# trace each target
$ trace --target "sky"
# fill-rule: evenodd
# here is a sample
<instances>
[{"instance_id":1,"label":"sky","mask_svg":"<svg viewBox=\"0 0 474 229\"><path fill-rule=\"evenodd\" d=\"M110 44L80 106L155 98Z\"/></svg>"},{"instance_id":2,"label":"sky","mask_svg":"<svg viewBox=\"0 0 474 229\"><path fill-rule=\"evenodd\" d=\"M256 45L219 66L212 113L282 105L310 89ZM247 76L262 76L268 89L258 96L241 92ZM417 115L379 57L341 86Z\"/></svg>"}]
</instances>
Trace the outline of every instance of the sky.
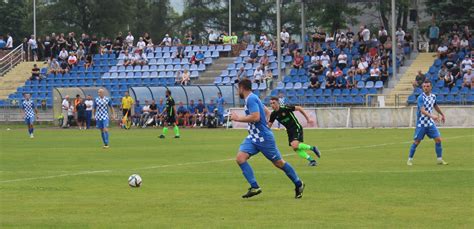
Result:
<instances>
[{"instance_id":1,"label":"sky","mask_svg":"<svg viewBox=\"0 0 474 229\"><path fill-rule=\"evenodd\" d=\"M170 0L170 2L171 6L175 9L178 14L182 14L182 13L184 9L184 1L186 0Z\"/></svg>"}]
</instances>

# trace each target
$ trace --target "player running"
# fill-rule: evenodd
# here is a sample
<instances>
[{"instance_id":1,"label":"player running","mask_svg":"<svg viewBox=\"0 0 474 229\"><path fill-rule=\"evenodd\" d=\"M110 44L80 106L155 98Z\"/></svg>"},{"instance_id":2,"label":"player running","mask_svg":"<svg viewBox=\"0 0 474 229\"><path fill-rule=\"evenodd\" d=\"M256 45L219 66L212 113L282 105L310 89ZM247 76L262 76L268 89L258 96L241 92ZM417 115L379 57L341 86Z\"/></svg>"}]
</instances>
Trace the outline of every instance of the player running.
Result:
<instances>
[{"instance_id":1,"label":"player running","mask_svg":"<svg viewBox=\"0 0 474 229\"><path fill-rule=\"evenodd\" d=\"M242 79L238 84L239 95L241 99L245 99L245 116L240 116L235 113L231 113L231 120L238 122L243 122L248 123L248 130L249 134L240 145L239 151L236 157L236 162L240 167L244 176L250 185L247 193L242 196L242 198L248 198L260 194L262 190L257 182L252 169L247 160L252 156L260 152L277 167L284 171L286 174L295 185L295 198L301 198L302 196L305 185L300 179L291 165L283 160L277 147L276 144L273 133L267 125L264 106L256 95L251 92L252 84L249 79Z\"/></svg>"},{"instance_id":2,"label":"player running","mask_svg":"<svg viewBox=\"0 0 474 229\"><path fill-rule=\"evenodd\" d=\"M175 134L175 138L180 138L179 128L178 127L176 121L176 117L177 117L176 113L175 102L172 96L171 97L171 92L170 90L166 90L166 98L167 98L164 112L161 114L162 116L166 114L165 126L164 126L162 134L158 137L164 139L168 131L168 126L174 125L173 131Z\"/></svg>"},{"instance_id":3,"label":"player running","mask_svg":"<svg viewBox=\"0 0 474 229\"><path fill-rule=\"evenodd\" d=\"M431 93L432 89L432 84L430 81L426 81L422 84L423 92L418 98L417 101L417 120L414 138L414 142L411 147L408 160L406 165L413 166L413 158L417 147L424 138L425 135L432 139L434 139L435 143L435 149L437 157L437 164L442 165L447 165L448 163L443 160L442 157L441 135L434 122L441 121L443 124L445 121L445 116L439 107L436 102L436 95ZM439 116L432 114L434 108L439 114Z\"/></svg>"},{"instance_id":4,"label":"player running","mask_svg":"<svg viewBox=\"0 0 474 229\"><path fill-rule=\"evenodd\" d=\"M28 131L30 136L30 138L34 138L34 125L35 117L38 118L38 111L35 105L34 101L31 100L31 95L27 93L28 94L24 94L24 99L22 103L21 104L21 108L22 114L24 117L25 122L28 127Z\"/></svg>"},{"instance_id":5,"label":"player running","mask_svg":"<svg viewBox=\"0 0 474 229\"><path fill-rule=\"evenodd\" d=\"M94 99L93 113L95 114L96 122L96 127L100 129L102 138L104 144L103 148L105 149L109 148L109 131L108 133L109 119L108 108L110 107L111 113L112 111L112 115L110 118L113 120L115 116L115 112L111 104L111 100L107 97L104 96L104 90L99 88L98 93L98 97Z\"/></svg>"},{"instance_id":6,"label":"player running","mask_svg":"<svg viewBox=\"0 0 474 229\"><path fill-rule=\"evenodd\" d=\"M268 123L268 126L270 129L276 119L281 124L286 128L288 136L289 144L298 155L303 158L309 161L309 166L316 166L317 162L311 156L306 153L306 150L311 150L315 153L318 158L320 157L320 152L316 146L311 146L303 143L303 129L293 112L298 111L304 116L309 124L315 123L307 114L302 107L298 106L281 106L277 97L272 97L270 100L270 104L273 110L270 116L270 119Z\"/></svg>"}]
</instances>

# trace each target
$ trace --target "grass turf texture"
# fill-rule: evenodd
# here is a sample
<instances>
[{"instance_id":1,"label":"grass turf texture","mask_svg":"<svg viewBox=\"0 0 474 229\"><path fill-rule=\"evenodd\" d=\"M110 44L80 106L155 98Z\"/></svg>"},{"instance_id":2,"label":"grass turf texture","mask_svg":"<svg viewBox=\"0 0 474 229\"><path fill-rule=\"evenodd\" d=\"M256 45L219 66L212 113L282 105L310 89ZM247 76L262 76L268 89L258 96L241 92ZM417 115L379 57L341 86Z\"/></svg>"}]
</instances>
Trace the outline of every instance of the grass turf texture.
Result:
<instances>
[{"instance_id":1,"label":"grass turf texture","mask_svg":"<svg viewBox=\"0 0 474 229\"><path fill-rule=\"evenodd\" d=\"M111 148L107 150L101 148L100 134L98 130L81 131L72 129L36 129L35 139L28 139L26 128L8 130L4 126L0 132L0 228L22 227L49 228L117 227L170 228L340 228L346 227L395 228L466 228L474 225L473 214L474 161L472 129L442 129L444 153L448 166L436 166L434 144L431 140L423 142L418 148L413 167L407 167L406 162L413 129L321 130L305 130L305 139L308 144L317 144L323 153L319 167L310 167L289 148L285 131L275 131L279 148L285 159L293 165L307 186L302 200L295 200L293 186L282 171L274 168L261 154L250 160L263 193L251 199L241 199L248 186L233 158L247 132L241 130L182 130L182 139L157 139L162 130L153 129L111 130ZM139 188L128 188L127 179L134 172L143 177L143 186Z\"/></svg>"}]
</instances>

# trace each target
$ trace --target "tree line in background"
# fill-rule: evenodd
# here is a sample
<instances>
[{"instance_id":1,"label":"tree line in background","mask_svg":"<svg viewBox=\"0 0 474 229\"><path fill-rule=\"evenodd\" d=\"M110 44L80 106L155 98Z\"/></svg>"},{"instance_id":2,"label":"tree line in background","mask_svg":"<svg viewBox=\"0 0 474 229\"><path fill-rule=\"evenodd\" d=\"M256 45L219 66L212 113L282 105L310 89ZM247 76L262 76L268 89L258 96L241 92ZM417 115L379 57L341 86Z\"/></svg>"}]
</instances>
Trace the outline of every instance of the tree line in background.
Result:
<instances>
[{"instance_id":1,"label":"tree line in background","mask_svg":"<svg viewBox=\"0 0 474 229\"><path fill-rule=\"evenodd\" d=\"M188 31L192 31L198 37L207 37L207 32L211 29L222 31L228 31L228 0L186 0L184 11L181 15L174 11L169 0L61 0L54 4L46 5L37 0L37 34L41 35L73 31L77 34L85 33L96 34L100 37L114 37L120 30L125 34L128 30L139 36L145 32L149 32L157 44L165 34L181 37ZM343 29L350 25L358 25L357 16L365 13L364 9L373 8L378 14L379 21L370 22L372 28L382 24L389 29L390 15L390 1L386 0L368 3L348 4L336 1L318 1L306 0L306 25L309 32L315 31L317 27L324 28L326 32L333 32L337 29ZM232 31L241 36L244 31L251 31L254 35L263 32L276 34L276 9L274 0L232 0ZM17 38L32 35L33 25L33 0L20 0L18 1L0 1L0 34L3 35L8 32ZM426 0L426 12L435 15L442 31L447 31L453 23L466 24L471 26L474 22L474 7L469 0L444 1ZM281 11L282 26L286 28L292 34L300 34L300 4L290 0L283 0ZM397 27L407 28L410 5L410 0L397 0Z\"/></svg>"}]
</instances>

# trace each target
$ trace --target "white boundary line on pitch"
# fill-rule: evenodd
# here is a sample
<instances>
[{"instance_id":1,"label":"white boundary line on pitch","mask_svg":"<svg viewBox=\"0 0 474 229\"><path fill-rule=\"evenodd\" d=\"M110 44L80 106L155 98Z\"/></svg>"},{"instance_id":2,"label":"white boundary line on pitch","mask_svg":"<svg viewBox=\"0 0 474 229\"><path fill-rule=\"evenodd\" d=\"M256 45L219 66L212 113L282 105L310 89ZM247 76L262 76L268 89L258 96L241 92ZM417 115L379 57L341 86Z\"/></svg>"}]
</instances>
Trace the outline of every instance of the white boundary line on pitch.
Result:
<instances>
[{"instance_id":1,"label":"white boundary line on pitch","mask_svg":"<svg viewBox=\"0 0 474 229\"><path fill-rule=\"evenodd\" d=\"M91 174L112 172L114 170L99 170L95 171L85 171L74 173L69 173L57 175L45 176L39 177L21 178L17 179L7 180L0 181L0 183L6 183L22 181L49 179L71 176L75 176ZM228 158L230 159L225 159L206 161L181 163L175 164L159 165L140 168L132 169L127 169L131 171L146 170L160 168L172 167L192 165L213 163L231 161L236 159L234 158ZM337 148L322 150L322 152L329 152L334 151L356 149L367 148L371 148L383 146L403 144L408 144L414 141L403 141L405 142L376 144L363 146L358 146ZM460 135L462 136L457 136L446 138L444 139L455 139L467 137L474 135ZM364 171L346 171L345 173L358 173ZM285 154L281 156L293 156L296 154L292 153L293 154ZM398 172L396 171L379 171L382 172L387 172L385 173L394 172ZM339 173L337 172L331 172L334 173ZM423 171L422 169L418 171ZM452 169L448 171L453 171ZM344 173L344 171L339 172ZM408 172L413 172L412 170ZM329 171L325 173L330 173ZM428 172L428 170L425 171Z\"/></svg>"}]
</instances>

